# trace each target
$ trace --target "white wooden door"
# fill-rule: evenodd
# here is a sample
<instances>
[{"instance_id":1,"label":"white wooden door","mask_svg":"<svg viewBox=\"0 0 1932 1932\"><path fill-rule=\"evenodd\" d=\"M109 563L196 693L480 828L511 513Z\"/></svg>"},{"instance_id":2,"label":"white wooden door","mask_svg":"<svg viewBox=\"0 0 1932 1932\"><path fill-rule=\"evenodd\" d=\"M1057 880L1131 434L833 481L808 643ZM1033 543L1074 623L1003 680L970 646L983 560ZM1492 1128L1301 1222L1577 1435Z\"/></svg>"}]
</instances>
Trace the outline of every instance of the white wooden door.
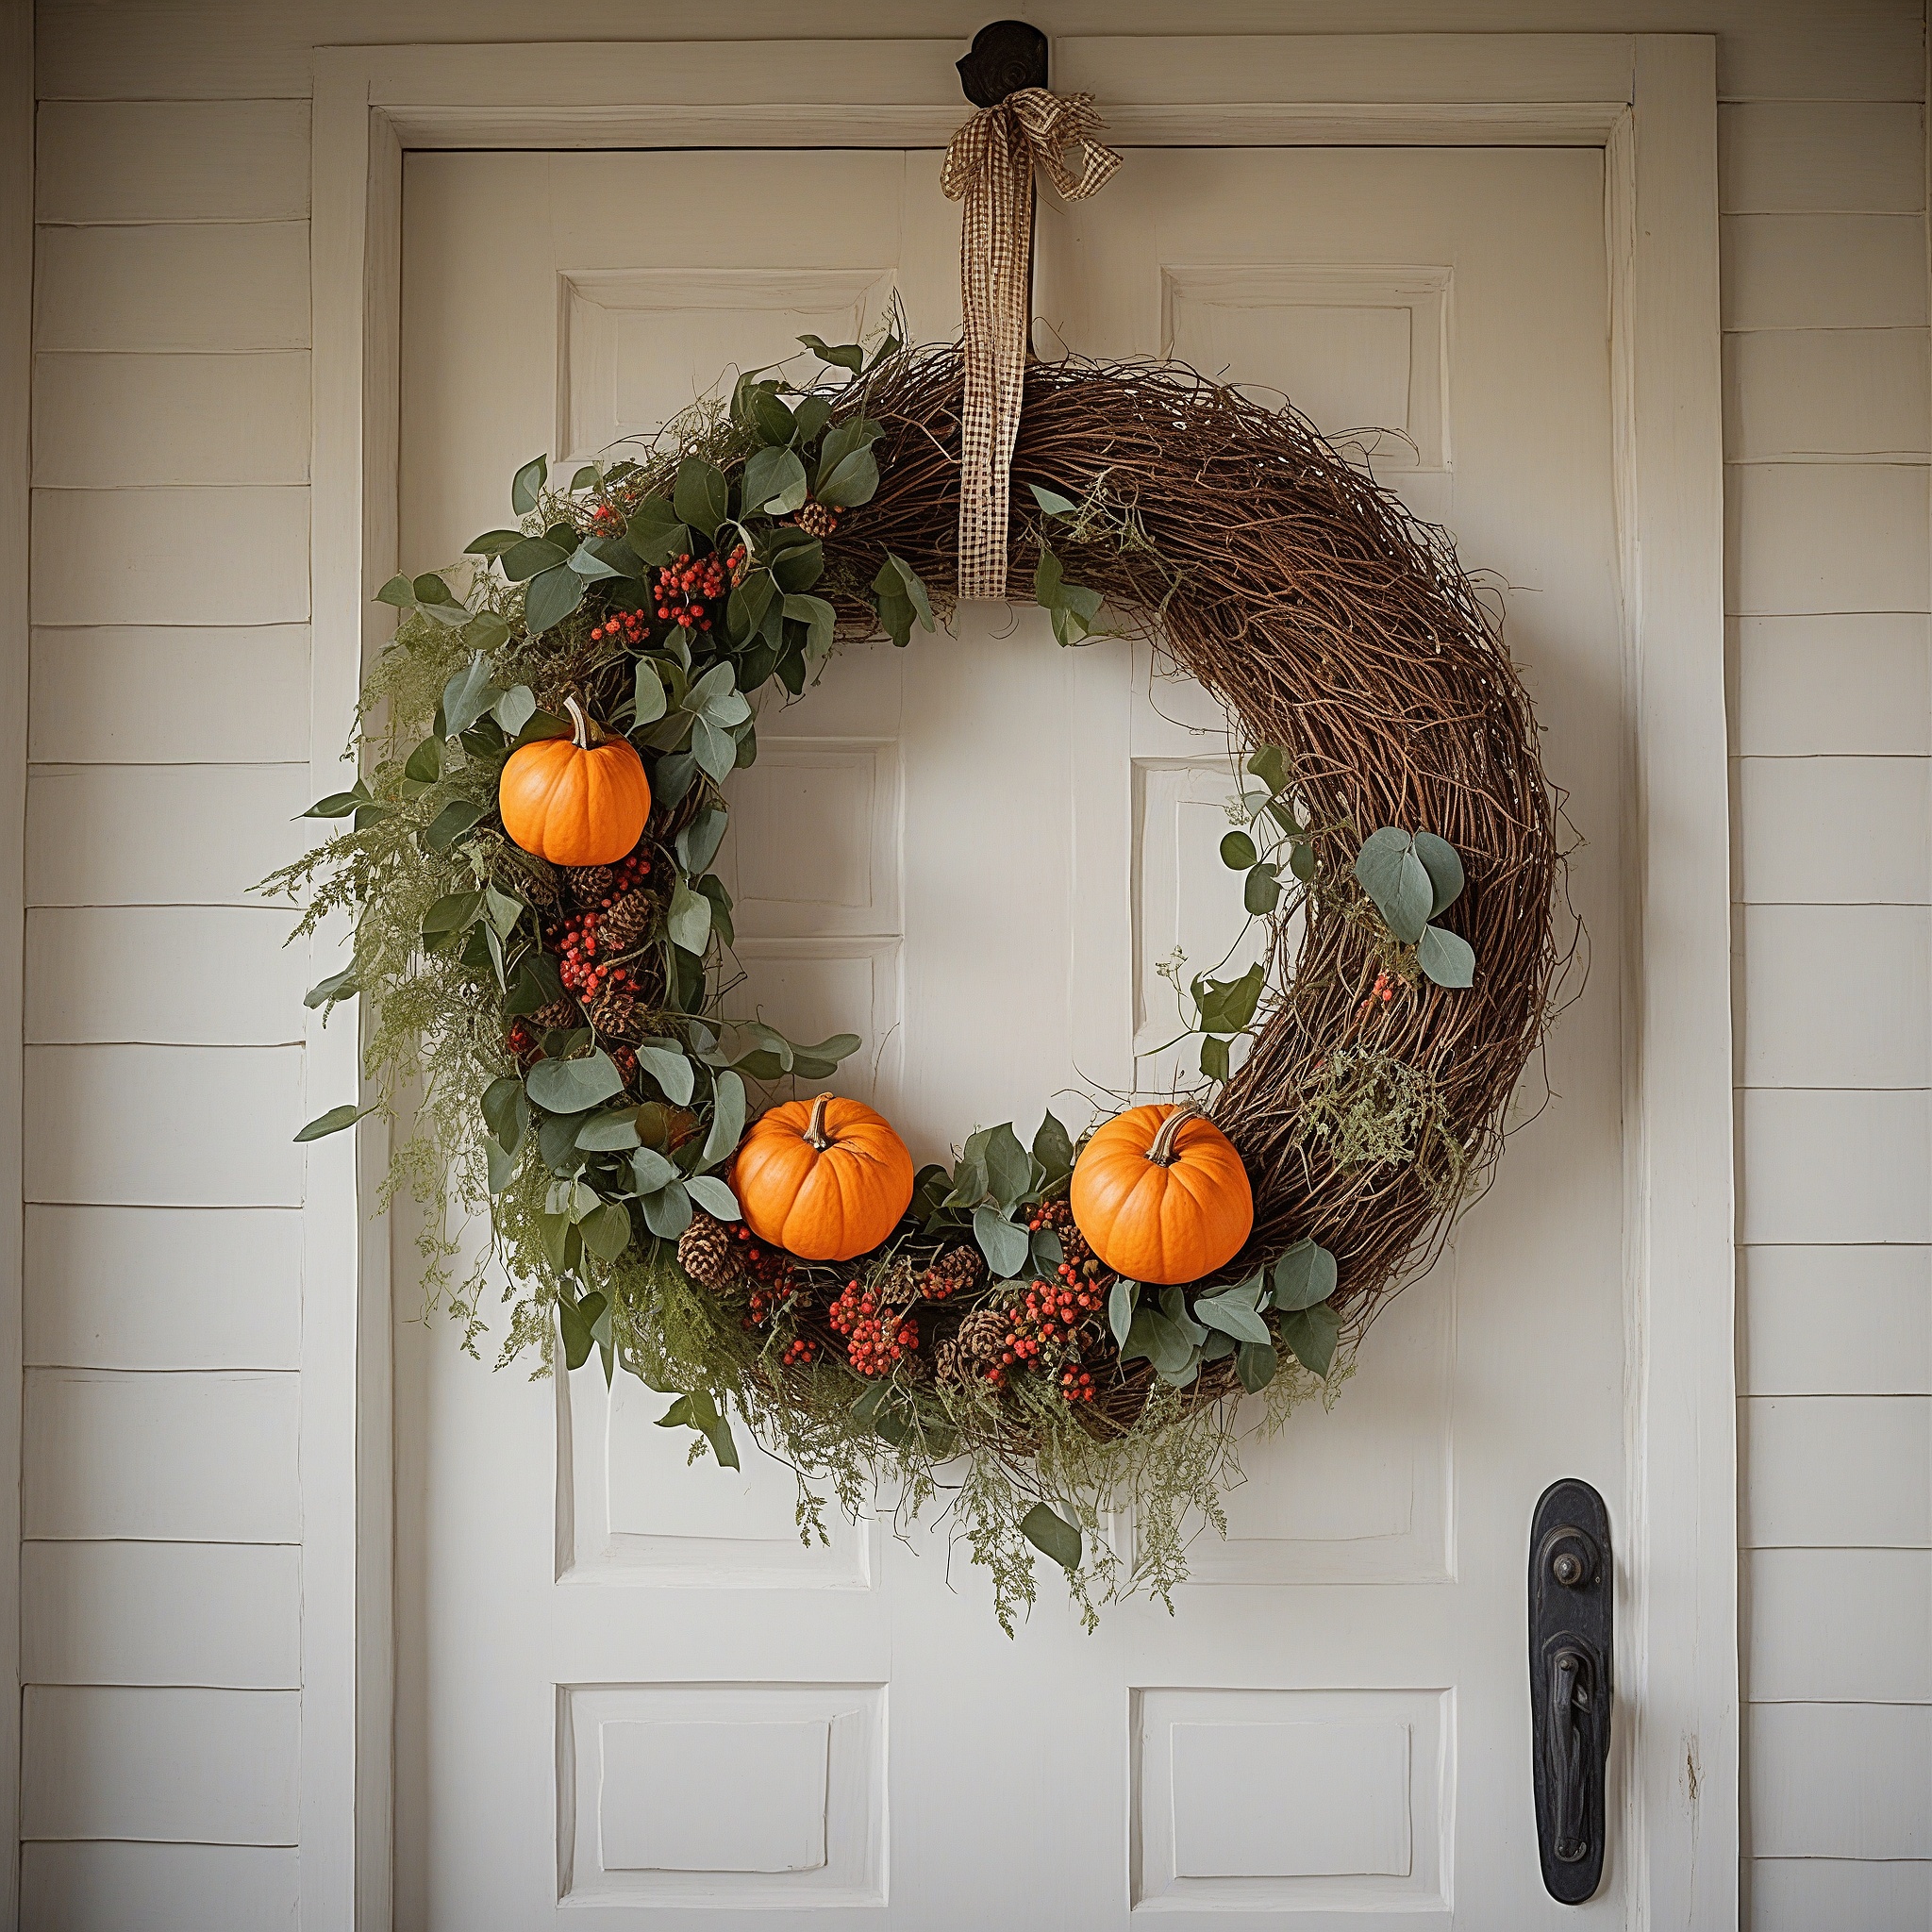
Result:
<instances>
[{"instance_id":1,"label":"white wooden door","mask_svg":"<svg viewBox=\"0 0 1932 1932\"><path fill-rule=\"evenodd\" d=\"M1547 758L1587 835L1572 891L1592 932L1593 978L1551 1043L1552 1107L1522 1136L1443 1264L1388 1308L1338 1404L1250 1448L1226 1541L1203 1536L1174 1607L1119 1605L1085 1638L1052 1575L1017 1641L996 1631L985 1584L942 1529L838 1526L828 1548L798 1543L789 1474L750 1455L742 1476L697 1464L654 1422L663 1398L588 1370L561 1388L464 1358L444 1324L417 1323L407 1227L397 1228L398 1924L491 1932L592 1907L612 1925L1020 1926L1121 1927L1131 1913L1260 1913L1295 1927L1557 1924L1537 1874L1524 1647L1524 1537L1536 1495L1562 1474L1623 1496L1618 778L1621 736L1601 154L1578 150L1139 151L1095 202L1042 211L1038 308L1077 351L1161 354L1291 393L1329 431L1378 425L1377 469L1509 589L1510 636L1548 724ZM1118 642L1063 654L1031 608L974 607L950 634L845 654L804 702L761 721L759 763L739 780L732 832L744 993L803 1037L850 1026L870 1042L846 1072L931 1158L977 1124L1085 1115L1079 1093L1166 1083L1147 1019L1163 956L1213 957L1227 890L1214 856L1227 746L1204 699ZM957 211L940 198L932 153L412 156L406 170L402 555L425 569L502 518L508 471L540 447L563 459L664 414L729 364L772 361L805 329L845 340L897 290L926 337L954 327ZM1625 1848L1614 1845L1595 1922L1618 1918Z\"/></svg>"}]
</instances>

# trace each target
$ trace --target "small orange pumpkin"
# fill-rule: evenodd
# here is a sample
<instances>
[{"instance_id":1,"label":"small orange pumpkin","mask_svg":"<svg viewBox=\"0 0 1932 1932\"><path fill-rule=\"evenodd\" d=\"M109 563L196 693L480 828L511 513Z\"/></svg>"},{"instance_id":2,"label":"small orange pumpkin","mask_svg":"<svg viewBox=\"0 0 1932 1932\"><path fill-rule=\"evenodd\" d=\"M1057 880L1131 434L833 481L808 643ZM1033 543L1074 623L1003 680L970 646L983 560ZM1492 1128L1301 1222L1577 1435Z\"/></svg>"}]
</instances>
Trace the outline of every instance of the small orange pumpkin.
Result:
<instances>
[{"instance_id":1,"label":"small orange pumpkin","mask_svg":"<svg viewBox=\"0 0 1932 1932\"><path fill-rule=\"evenodd\" d=\"M735 1158L731 1182L753 1234L806 1260L844 1260L871 1250L886 1239L909 1206L914 1185L914 1165L904 1142L882 1115L854 1100L823 1094L810 1101L791 1101L770 1108L750 1128Z\"/></svg>"},{"instance_id":2,"label":"small orange pumpkin","mask_svg":"<svg viewBox=\"0 0 1932 1932\"><path fill-rule=\"evenodd\" d=\"M612 737L592 744L590 723L574 696L565 702L575 724L574 737L538 740L521 747L508 758L499 781L499 806L506 832L521 848L554 864L574 867L609 864L628 855L635 848L650 812L651 791L641 757L626 740Z\"/></svg>"},{"instance_id":3,"label":"small orange pumpkin","mask_svg":"<svg viewBox=\"0 0 1932 1932\"><path fill-rule=\"evenodd\" d=\"M1176 1107L1146 1105L1128 1109L1096 1129L1077 1160L1071 1181L1071 1206L1078 1230L1107 1267L1131 1280L1162 1285L1194 1282L1229 1260L1247 1241L1254 1220L1252 1191L1240 1157L1228 1139L1191 1102Z\"/></svg>"}]
</instances>

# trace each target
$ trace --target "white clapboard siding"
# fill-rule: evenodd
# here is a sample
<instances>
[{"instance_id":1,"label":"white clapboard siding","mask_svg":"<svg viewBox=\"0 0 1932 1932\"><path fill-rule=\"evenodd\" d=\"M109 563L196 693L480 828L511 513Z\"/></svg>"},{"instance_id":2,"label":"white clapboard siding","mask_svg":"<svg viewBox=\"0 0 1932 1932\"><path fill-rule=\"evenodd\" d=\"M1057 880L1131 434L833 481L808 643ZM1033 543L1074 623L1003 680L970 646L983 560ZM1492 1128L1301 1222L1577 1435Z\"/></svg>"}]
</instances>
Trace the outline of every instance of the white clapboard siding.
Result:
<instances>
[{"instance_id":1,"label":"white clapboard siding","mask_svg":"<svg viewBox=\"0 0 1932 1932\"><path fill-rule=\"evenodd\" d=\"M43 227L38 231L35 302L36 349L139 351L285 350L309 346L308 230L306 221L261 224L169 224L138 226Z\"/></svg>"},{"instance_id":2,"label":"white clapboard siding","mask_svg":"<svg viewBox=\"0 0 1932 1932\"><path fill-rule=\"evenodd\" d=\"M23 1534L29 1539L116 1539L240 1542L297 1541L301 1533L296 1453L300 1377L286 1374L130 1373L35 1369L26 1374L23 1431L24 1465Z\"/></svg>"},{"instance_id":3,"label":"white clapboard siding","mask_svg":"<svg viewBox=\"0 0 1932 1932\"><path fill-rule=\"evenodd\" d=\"M1757 616L1731 620L1734 667L1734 749L1742 756L1807 757L1824 755L1911 756L1932 755L1932 617L1912 613L1857 613L1833 615Z\"/></svg>"},{"instance_id":4,"label":"white clapboard siding","mask_svg":"<svg viewBox=\"0 0 1932 1932\"><path fill-rule=\"evenodd\" d=\"M1745 1680L1752 1702L1932 1702L1932 1551L1776 1548L1747 1551L1743 1563Z\"/></svg>"},{"instance_id":5,"label":"white clapboard siding","mask_svg":"<svg viewBox=\"0 0 1932 1932\"><path fill-rule=\"evenodd\" d=\"M1757 330L1726 336L1723 348L1726 455L1733 463L1815 457L1924 458L1932 433L1932 402L1928 402L1928 342L1920 328Z\"/></svg>"},{"instance_id":6,"label":"white clapboard siding","mask_svg":"<svg viewBox=\"0 0 1932 1932\"><path fill-rule=\"evenodd\" d=\"M302 1228L300 1212L290 1208L162 1208L42 1205L25 1210L24 1358L31 1365L135 1369L296 1369L301 1356Z\"/></svg>"},{"instance_id":7,"label":"white clapboard siding","mask_svg":"<svg viewBox=\"0 0 1932 1932\"><path fill-rule=\"evenodd\" d=\"M1743 913L1744 963L1741 1074L1746 1086L1907 1088L1932 1085L1932 907L1781 905L1748 905Z\"/></svg>"},{"instance_id":8,"label":"white clapboard siding","mask_svg":"<svg viewBox=\"0 0 1932 1932\"><path fill-rule=\"evenodd\" d=\"M35 484L40 487L105 488L145 485L299 484L308 482L309 360L307 351L256 354L42 354L36 358L34 390Z\"/></svg>"},{"instance_id":9,"label":"white clapboard siding","mask_svg":"<svg viewBox=\"0 0 1932 1932\"><path fill-rule=\"evenodd\" d=\"M98 491L38 490L33 498L31 607L37 625L305 624L308 617L308 491L293 486L212 486Z\"/></svg>"},{"instance_id":10,"label":"white clapboard siding","mask_svg":"<svg viewBox=\"0 0 1932 1932\"><path fill-rule=\"evenodd\" d=\"M1932 1247L1907 1245L1751 1246L1739 1251L1742 1386L1751 1394L1932 1394Z\"/></svg>"},{"instance_id":11,"label":"white clapboard siding","mask_svg":"<svg viewBox=\"0 0 1932 1932\"><path fill-rule=\"evenodd\" d=\"M306 101L235 101L212 103L44 101L37 118L36 213L39 222L75 225L211 221L273 222L307 217L310 176L308 106Z\"/></svg>"},{"instance_id":12,"label":"white clapboard siding","mask_svg":"<svg viewBox=\"0 0 1932 1932\"><path fill-rule=\"evenodd\" d=\"M1747 214L1724 217L1721 224L1721 308L1724 329L1924 327L1927 317L1926 260L1924 220L1911 214Z\"/></svg>"},{"instance_id":13,"label":"white clapboard siding","mask_svg":"<svg viewBox=\"0 0 1932 1932\"><path fill-rule=\"evenodd\" d=\"M22 1925L37 1932L294 1932L299 1923L300 1856L293 1848L101 1841L42 1841L24 1844L21 1857Z\"/></svg>"},{"instance_id":14,"label":"white clapboard siding","mask_svg":"<svg viewBox=\"0 0 1932 1932\"><path fill-rule=\"evenodd\" d=\"M292 915L283 908L193 907L41 908L26 917L25 1037L30 1043L138 1042L229 1044L300 1044L305 1016L301 1002L308 980L308 943L287 944Z\"/></svg>"},{"instance_id":15,"label":"white clapboard siding","mask_svg":"<svg viewBox=\"0 0 1932 1932\"><path fill-rule=\"evenodd\" d=\"M1932 1429L1932 1400L1923 1397L1746 1397L1741 1404L1746 1456L1741 1541L1746 1548L1773 1547L1924 1549L1932 1545L1932 1466L1927 1457L1928 1429Z\"/></svg>"},{"instance_id":16,"label":"white clapboard siding","mask_svg":"<svg viewBox=\"0 0 1932 1932\"><path fill-rule=\"evenodd\" d=\"M1749 758L1737 761L1737 785L1742 898L1746 903L1924 905L1932 901L1932 762L1923 758Z\"/></svg>"},{"instance_id":17,"label":"white clapboard siding","mask_svg":"<svg viewBox=\"0 0 1932 1932\"><path fill-rule=\"evenodd\" d=\"M1932 1856L1932 1706L1790 1704L1752 1707L1746 1770L1752 1799L1754 1850L1761 1855L1915 1859ZM1834 1916L1830 1923L1851 1928L1854 1922Z\"/></svg>"},{"instance_id":18,"label":"white clapboard siding","mask_svg":"<svg viewBox=\"0 0 1932 1932\"><path fill-rule=\"evenodd\" d=\"M136 1045L29 1046L25 1054L25 1188L28 1202L169 1207L296 1207L302 1200L303 1150L291 1138L303 1125L302 1051L299 1047L210 1047Z\"/></svg>"},{"instance_id":19,"label":"white clapboard siding","mask_svg":"<svg viewBox=\"0 0 1932 1932\"><path fill-rule=\"evenodd\" d=\"M296 1842L299 1696L294 1692L170 1688L31 1686L24 1693L22 1836L27 1839L115 1839L285 1845Z\"/></svg>"},{"instance_id":20,"label":"white clapboard siding","mask_svg":"<svg viewBox=\"0 0 1932 1932\"><path fill-rule=\"evenodd\" d=\"M1762 1858L1752 1861L1746 1874L1752 1932L1821 1932L1827 1927L1857 1928L1857 1932L1923 1932L1932 1922L1932 1862L1893 1860L1878 1861L1812 1858Z\"/></svg>"},{"instance_id":21,"label":"white clapboard siding","mask_svg":"<svg viewBox=\"0 0 1932 1932\"><path fill-rule=\"evenodd\" d=\"M319 838L318 823L299 817L312 801L306 764L209 766L38 766L28 773L26 900L33 906L177 904L263 907L267 902L253 890L268 874L296 858Z\"/></svg>"},{"instance_id":22,"label":"white clapboard siding","mask_svg":"<svg viewBox=\"0 0 1932 1932\"><path fill-rule=\"evenodd\" d=\"M306 763L308 754L309 629L305 623L260 627L124 627L41 629L32 634L28 758L38 763Z\"/></svg>"},{"instance_id":23,"label":"white clapboard siding","mask_svg":"<svg viewBox=\"0 0 1932 1932\"><path fill-rule=\"evenodd\" d=\"M1735 614L1925 610L1929 597L1925 535L1932 513L1931 471L1922 464L1818 462L1741 465L1726 469L1727 607Z\"/></svg>"},{"instance_id":24,"label":"white clapboard siding","mask_svg":"<svg viewBox=\"0 0 1932 1932\"><path fill-rule=\"evenodd\" d=\"M300 1549L288 1544L125 1541L29 1541L23 1546L21 1574L22 1679L32 1684L171 1685L245 1689L297 1689L300 1683Z\"/></svg>"},{"instance_id":25,"label":"white clapboard siding","mask_svg":"<svg viewBox=\"0 0 1932 1932\"><path fill-rule=\"evenodd\" d=\"M1775 100L1725 105L1719 114L1720 204L1728 214L1826 211L1915 213L1925 208L1924 111L1917 101L1871 102Z\"/></svg>"},{"instance_id":26,"label":"white clapboard siding","mask_svg":"<svg viewBox=\"0 0 1932 1932\"><path fill-rule=\"evenodd\" d=\"M1740 1210L1740 1240L1755 1244L1932 1241L1932 1132L1928 1132L1928 1094L1923 1091L1862 1091L1753 1088L1740 1095L1742 1166Z\"/></svg>"}]
</instances>

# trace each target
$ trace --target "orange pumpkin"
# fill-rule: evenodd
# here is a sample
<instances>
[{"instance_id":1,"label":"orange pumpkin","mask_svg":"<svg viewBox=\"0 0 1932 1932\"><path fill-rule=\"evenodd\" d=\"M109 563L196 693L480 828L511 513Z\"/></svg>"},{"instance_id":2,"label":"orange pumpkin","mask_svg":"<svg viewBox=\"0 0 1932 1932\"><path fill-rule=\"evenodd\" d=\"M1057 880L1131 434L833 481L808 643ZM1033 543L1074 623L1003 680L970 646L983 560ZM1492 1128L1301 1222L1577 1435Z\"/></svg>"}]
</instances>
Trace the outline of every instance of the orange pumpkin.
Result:
<instances>
[{"instance_id":1,"label":"orange pumpkin","mask_svg":"<svg viewBox=\"0 0 1932 1932\"><path fill-rule=\"evenodd\" d=\"M499 806L506 832L520 847L558 866L582 867L612 863L631 853L641 834L651 808L650 787L639 753L622 737L591 741L591 724L574 696L565 702L575 725L574 737L535 741L517 749L507 761L499 781Z\"/></svg>"},{"instance_id":2,"label":"orange pumpkin","mask_svg":"<svg viewBox=\"0 0 1932 1932\"><path fill-rule=\"evenodd\" d=\"M1145 1105L1128 1109L1096 1129L1076 1162L1071 1184L1071 1206L1078 1230L1108 1268L1131 1280L1164 1285L1193 1282L1228 1261L1247 1241L1254 1220L1252 1191L1241 1161L1231 1142L1191 1102L1181 1106Z\"/></svg>"},{"instance_id":3,"label":"orange pumpkin","mask_svg":"<svg viewBox=\"0 0 1932 1932\"><path fill-rule=\"evenodd\" d=\"M883 1117L858 1102L824 1093L809 1101L791 1101L769 1108L750 1128L735 1158L731 1182L753 1234L806 1260L844 1260L871 1250L886 1239L907 1209L915 1185L913 1163L905 1143Z\"/></svg>"}]
</instances>

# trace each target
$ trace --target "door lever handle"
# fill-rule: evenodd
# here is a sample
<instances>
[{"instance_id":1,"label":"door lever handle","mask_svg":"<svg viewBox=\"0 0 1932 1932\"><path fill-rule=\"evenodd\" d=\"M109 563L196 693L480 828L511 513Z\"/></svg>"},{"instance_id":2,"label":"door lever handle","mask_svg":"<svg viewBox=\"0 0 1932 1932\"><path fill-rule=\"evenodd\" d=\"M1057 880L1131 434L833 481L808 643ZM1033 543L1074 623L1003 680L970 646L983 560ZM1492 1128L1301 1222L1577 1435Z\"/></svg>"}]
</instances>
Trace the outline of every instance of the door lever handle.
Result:
<instances>
[{"instance_id":1,"label":"door lever handle","mask_svg":"<svg viewBox=\"0 0 1932 1932\"><path fill-rule=\"evenodd\" d=\"M1612 1703L1612 1558L1607 1511L1599 1494L1585 1482L1567 1480L1553 1485L1539 1502L1531 1531L1529 1573L1529 1651L1534 1785L1541 1864L1547 1890L1561 1903L1578 1904L1592 1896L1600 1884L1606 1847L1606 1774Z\"/></svg>"}]
</instances>

